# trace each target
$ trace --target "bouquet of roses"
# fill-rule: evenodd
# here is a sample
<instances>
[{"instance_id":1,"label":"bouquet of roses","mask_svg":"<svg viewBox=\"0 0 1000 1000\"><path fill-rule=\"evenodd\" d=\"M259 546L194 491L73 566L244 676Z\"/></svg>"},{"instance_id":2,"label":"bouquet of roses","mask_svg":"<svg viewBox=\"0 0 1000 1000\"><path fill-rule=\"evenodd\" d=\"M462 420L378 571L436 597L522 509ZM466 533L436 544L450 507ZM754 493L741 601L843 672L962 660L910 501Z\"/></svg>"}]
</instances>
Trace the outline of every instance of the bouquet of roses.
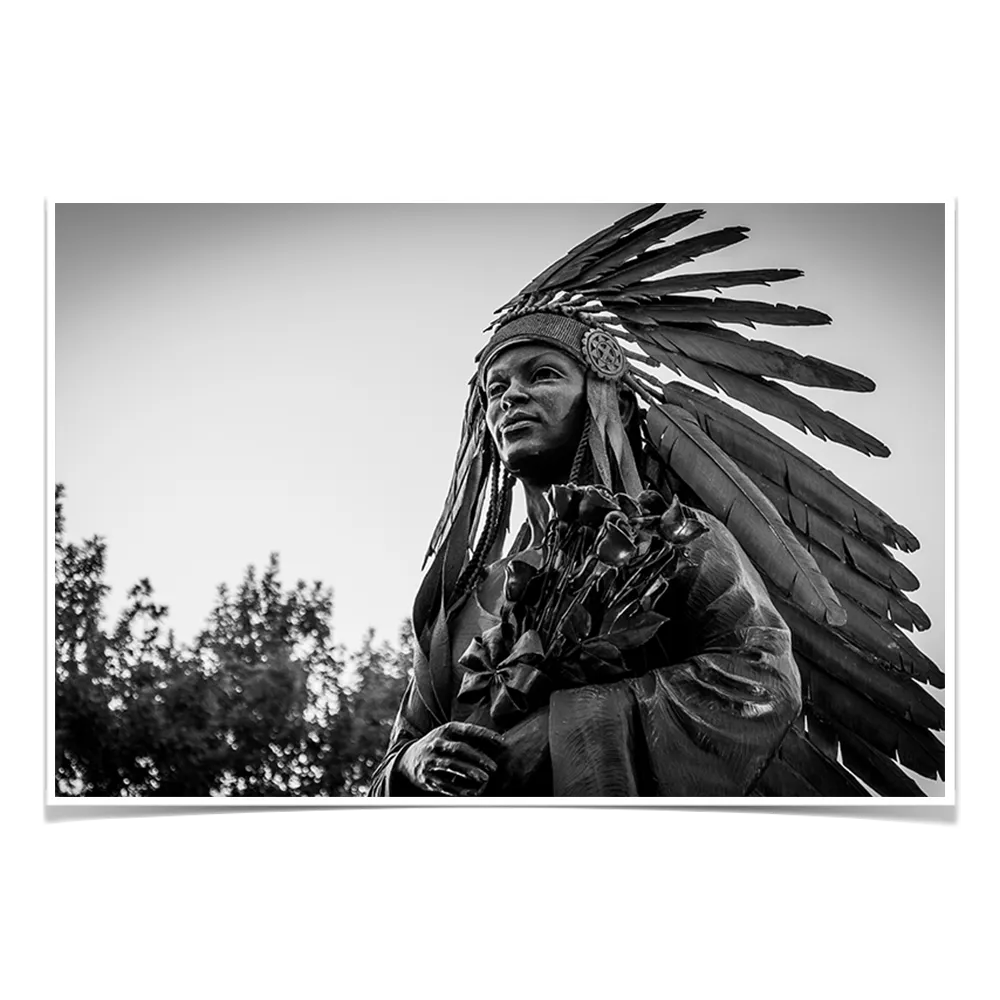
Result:
<instances>
[{"instance_id":1,"label":"bouquet of roses","mask_svg":"<svg viewBox=\"0 0 1000 1000\"><path fill-rule=\"evenodd\" d=\"M554 485L546 495L553 512L540 547L526 550L512 557L505 568L504 605L500 623L472 642L458 663L466 670L457 700L487 710L492 722L504 728L537 707L553 689L613 681L629 673L625 654L650 642L667 619L654 608L683 564L686 546L707 529L684 513L676 498L669 506L657 492L647 489L636 498L610 492L599 486Z\"/></svg>"}]
</instances>

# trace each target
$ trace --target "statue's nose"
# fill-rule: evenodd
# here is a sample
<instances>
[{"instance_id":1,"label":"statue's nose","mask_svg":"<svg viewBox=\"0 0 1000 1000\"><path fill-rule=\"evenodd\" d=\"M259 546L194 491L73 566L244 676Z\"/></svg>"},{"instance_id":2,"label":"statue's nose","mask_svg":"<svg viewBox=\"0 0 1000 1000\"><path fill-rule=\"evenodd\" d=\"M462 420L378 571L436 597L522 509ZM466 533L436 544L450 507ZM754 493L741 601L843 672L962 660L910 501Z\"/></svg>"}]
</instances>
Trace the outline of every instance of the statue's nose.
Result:
<instances>
[{"instance_id":1,"label":"statue's nose","mask_svg":"<svg viewBox=\"0 0 1000 1000\"><path fill-rule=\"evenodd\" d=\"M516 402L522 401L528 397L524 387L515 381L512 381L505 392L502 401L504 409L508 409Z\"/></svg>"}]
</instances>

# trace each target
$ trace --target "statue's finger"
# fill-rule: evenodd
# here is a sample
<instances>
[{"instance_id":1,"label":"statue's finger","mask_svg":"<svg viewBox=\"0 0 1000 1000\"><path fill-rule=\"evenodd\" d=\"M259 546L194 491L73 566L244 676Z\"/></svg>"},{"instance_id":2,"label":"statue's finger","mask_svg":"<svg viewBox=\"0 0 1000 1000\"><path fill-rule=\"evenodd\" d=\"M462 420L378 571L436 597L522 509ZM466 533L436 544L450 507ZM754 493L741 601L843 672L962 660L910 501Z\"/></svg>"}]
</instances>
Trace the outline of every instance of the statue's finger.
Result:
<instances>
[{"instance_id":1,"label":"statue's finger","mask_svg":"<svg viewBox=\"0 0 1000 1000\"><path fill-rule=\"evenodd\" d=\"M473 765L490 773L496 772L497 764L488 754L465 742L447 740L442 747L443 755L452 757L465 763Z\"/></svg>"},{"instance_id":2,"label":"statue's finger","mask_svg":"<svg viewBox=\"0 0 1000 1000\"><path fill-rule=\"evenodd\" d=\"M453 790L444 773L434 769L428 768L425 773L424 780L424 786L429 792L451 796L458 794L455 790Z\"/></svg>"},{"instance_id":3,"label":"statue's finger","mask_svg":"<svg viewBox=\"0 0 1000 1000\"><path fill-rule=\"evenodd\" d=\"M479 768L469 764L446 764L434 767L438 773L446 776L446 780L463 785L478 785L485 784L489 779L488 773Z\"/></svg>"},{"instance_id":4,"label":"statue's finger","mask_svg":"<svg viewBox=\"0 0 1000 1000\"><path fill-rule=\"evenodd\" d=\"M432 768L439 781L458 793L481 789L489 780L488 774L481 769L468 765L461 768L444 765L439 765Z\"/></svg>"},{"instance_id":5,"label":"statue's finger","mask_svg":"<svg viewBox=\"0 0 1000 1000\"><path fill-rule=\"evenodd\" d=\"M452 723L448 726L451 731L450 735L457 735L468 742L473 742L488 753L501 749L504 745L501 735L484 727L468 723Z\"/></svg>"}]
</instances>

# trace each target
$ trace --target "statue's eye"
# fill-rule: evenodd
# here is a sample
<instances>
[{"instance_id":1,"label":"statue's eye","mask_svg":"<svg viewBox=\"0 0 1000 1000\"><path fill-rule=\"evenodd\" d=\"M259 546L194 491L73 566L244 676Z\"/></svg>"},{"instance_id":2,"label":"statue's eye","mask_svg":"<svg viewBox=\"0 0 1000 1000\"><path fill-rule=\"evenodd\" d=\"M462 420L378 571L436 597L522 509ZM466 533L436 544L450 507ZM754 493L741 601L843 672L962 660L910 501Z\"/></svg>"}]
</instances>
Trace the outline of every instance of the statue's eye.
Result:
<instances>
[{"instance_id":1,"label":"statue's eye","mask_svg":"<svg viewBox=\"0 0 1000 1000\"><path fill-rule=\"evenodd\" d=\"M494 381L487 386L486 393L488 398L491 399L495 398L503 393L505 387L504 383L498 381Z\"/></svg>"},{"instance_id":2,"label":"statue's eye","mask_svg":"<svg viewBox=\"0 0 1000 1000\"><path fill-rule=\"evenodd\" d=\"M535 371L534 375L534 379L537 380L556 377L555 378L560 377L560 373L555 369L551 367L543 366Z\"/></svg>"}]
</instances>

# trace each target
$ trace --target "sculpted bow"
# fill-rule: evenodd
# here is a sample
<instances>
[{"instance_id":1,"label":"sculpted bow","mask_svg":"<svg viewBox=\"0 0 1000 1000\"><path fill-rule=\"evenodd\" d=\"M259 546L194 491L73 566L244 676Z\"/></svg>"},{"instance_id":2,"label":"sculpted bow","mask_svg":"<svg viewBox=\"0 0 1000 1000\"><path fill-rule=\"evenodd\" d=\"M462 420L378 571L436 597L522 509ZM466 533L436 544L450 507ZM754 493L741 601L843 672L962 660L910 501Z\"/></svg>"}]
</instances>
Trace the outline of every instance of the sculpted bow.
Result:
<instances>
[{"instance_id":1,"label":"sculpted bow","mask_svg":"<svg viewBox=\"0 0 1000 1000\"><path fill-rule=\"evenodd\" d=\"M505 624L501 623L486 631L481 638L474 638L458 662L466 670L457 698L459 703L475 705L488 700L490 714L495 723L502 724L512 721L530 710L534 694L544 687L547 678L535 667L544 658L544 648L538 633L532 629L521 635L509 653L504 655L507 645Z\"/></svg>"}]
</instances>

